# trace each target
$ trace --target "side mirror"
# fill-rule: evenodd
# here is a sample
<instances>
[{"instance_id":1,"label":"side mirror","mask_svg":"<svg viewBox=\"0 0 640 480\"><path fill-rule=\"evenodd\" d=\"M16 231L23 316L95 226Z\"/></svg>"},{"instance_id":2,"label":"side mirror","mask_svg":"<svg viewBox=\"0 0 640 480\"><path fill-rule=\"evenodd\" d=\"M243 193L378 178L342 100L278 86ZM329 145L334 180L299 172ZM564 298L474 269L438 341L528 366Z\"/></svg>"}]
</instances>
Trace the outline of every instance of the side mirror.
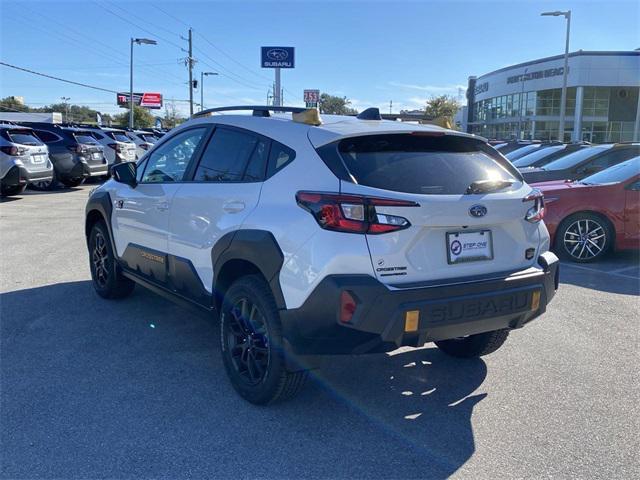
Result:
<instances>
[{"instance_id":1,"label":"side mirror","mask_svg":"<svg viewBox=\"0 0 640 480\"><path fill-rule=\"evenodd\" d=\"M137 168L135 162L126 162L118 164L111 167L112 176L114 180L120 183L126 184L133 188L135 188L137 184L136 173L137 175Z\"/></svg>"}]
</instances>

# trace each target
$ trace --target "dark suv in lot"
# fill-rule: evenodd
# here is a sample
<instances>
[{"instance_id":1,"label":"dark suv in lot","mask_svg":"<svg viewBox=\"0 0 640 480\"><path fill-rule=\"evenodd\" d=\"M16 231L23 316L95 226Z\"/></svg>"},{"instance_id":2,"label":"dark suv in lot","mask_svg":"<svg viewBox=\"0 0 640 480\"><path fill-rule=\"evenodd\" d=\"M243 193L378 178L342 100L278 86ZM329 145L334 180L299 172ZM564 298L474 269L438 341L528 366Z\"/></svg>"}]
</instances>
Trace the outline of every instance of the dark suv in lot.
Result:
<instances>
[{"instance_id":1,"label":"dark suv in lot","mask_svg":"<svg viewBox=\"0 0 640 480\"><path fill-rule=\"evenodd\" d=\"M33 183L34 187L38 189L54 189L59 182L68 187L78 186L87 178L108 175L108 166L104 153L104 147L97 141L92 132L86 129L69 126L46 123L30 123L36 134L49 147L49 155L54 167L53 180Z\"/></svg>"}]
</instances>

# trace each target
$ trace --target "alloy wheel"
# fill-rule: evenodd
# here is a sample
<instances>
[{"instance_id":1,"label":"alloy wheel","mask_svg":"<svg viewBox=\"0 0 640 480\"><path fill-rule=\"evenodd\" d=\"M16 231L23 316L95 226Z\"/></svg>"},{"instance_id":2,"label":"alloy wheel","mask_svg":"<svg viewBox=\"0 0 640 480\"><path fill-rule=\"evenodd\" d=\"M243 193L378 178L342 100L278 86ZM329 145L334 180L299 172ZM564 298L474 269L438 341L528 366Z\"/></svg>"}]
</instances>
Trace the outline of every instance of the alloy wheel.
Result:
<instances>
[{"instance_id":1,"label":"alloy wheel","mask_svg":"<svg viewBox=\"0 0 640 480\"><path fill-rule=\"evenodd\" d=\"M250 385L258 385L265 377L270 363L270 353L267 327L265 318L258 306L245 297L241 297L227 312L228 324L226 339L233 366L243 380Z\"/></svg>"},{"instance_id":2,"label":"alloy wheel","mask_svg":"<svg viewBox=\"0 0 640 480\"><path fill-rule=\"evenodd\" d=\"M99 286L104 288L108 282L109 272L109 261L106 243L106 240L100 231L95 233L95 242L92 254L92 259L95 275L95 280Z\"/></svg>"},{"instance_id":3,"label":"alloy wheel","mask_svg":"<svg viewBox=\"0 0 640 480\"><path fill-rule=\"evenodd\" d=\"M563 241L565 250L574 258L580 260L588 260L596 257L605 249L607 239L605 228L597 222L591 219L580 219L573 222L565 231Z\"/></svg>"}]
</instances>

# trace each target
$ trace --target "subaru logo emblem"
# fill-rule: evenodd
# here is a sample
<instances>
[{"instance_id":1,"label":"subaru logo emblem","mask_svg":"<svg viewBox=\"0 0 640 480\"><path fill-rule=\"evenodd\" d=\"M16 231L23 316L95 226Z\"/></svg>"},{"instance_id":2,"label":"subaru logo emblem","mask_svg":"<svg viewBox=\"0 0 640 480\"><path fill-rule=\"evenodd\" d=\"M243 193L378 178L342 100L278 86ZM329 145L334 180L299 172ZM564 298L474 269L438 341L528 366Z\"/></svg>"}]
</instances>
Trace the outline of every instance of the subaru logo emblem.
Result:
<instances>
[{"instance_id":1,"label":"subaru logo emblem","mask_svg":"<svg viewBox=\"0 0 640 480\"><path fill-rule=\"evenodd\" d=\"M283 49L277 48L273 49L271 49L267 51L266 55L270 60L277 61L283 61L287 59L289 55L287 51Z\"/></svg>"},{"instance_id":2,"label":"subaru logo emblem","mask_svg":"<svg viewBox=\"0 0 640 480\"><path fill-rule=\"evenodd\" d=\"M477 205L474 205L469 208L469 212L470 216L478 218L481 217L485 216L487 213L487 208L484 206L479 204L475 204Z\"/></svg>"}]
</instances>

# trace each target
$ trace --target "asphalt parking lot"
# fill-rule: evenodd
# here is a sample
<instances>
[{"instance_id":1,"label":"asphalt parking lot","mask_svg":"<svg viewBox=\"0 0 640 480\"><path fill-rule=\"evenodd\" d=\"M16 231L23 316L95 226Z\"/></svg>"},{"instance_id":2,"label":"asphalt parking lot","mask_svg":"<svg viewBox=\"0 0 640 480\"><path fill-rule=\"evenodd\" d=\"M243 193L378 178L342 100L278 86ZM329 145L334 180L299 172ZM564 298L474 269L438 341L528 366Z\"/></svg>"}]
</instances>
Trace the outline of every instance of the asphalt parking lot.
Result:
<instances>
[{"instance_id":1,"label":"asphalt parking lot","mask_svg":"<svg viewBox=\"0 0 640 480\"><path fill-rule=\"evenodd\" d=\"M462 361L448 358L431 346L371 356L331 358L300 395L290 402L260 409L243 401L233 391L224 373L217 340L217 320L183 309L139 287L131 297L113 303L100 299L91 288L83 230L83 210L90 186L51 193L28 193L0 204L1 440L1 478L283 478L492 478L639 478L640 441L639 311L640 274L638 254L617 254L596 265L562 265L561 288L545 317L512 334L504 348L481 360Z\"/></svg>"}]
</instances>

